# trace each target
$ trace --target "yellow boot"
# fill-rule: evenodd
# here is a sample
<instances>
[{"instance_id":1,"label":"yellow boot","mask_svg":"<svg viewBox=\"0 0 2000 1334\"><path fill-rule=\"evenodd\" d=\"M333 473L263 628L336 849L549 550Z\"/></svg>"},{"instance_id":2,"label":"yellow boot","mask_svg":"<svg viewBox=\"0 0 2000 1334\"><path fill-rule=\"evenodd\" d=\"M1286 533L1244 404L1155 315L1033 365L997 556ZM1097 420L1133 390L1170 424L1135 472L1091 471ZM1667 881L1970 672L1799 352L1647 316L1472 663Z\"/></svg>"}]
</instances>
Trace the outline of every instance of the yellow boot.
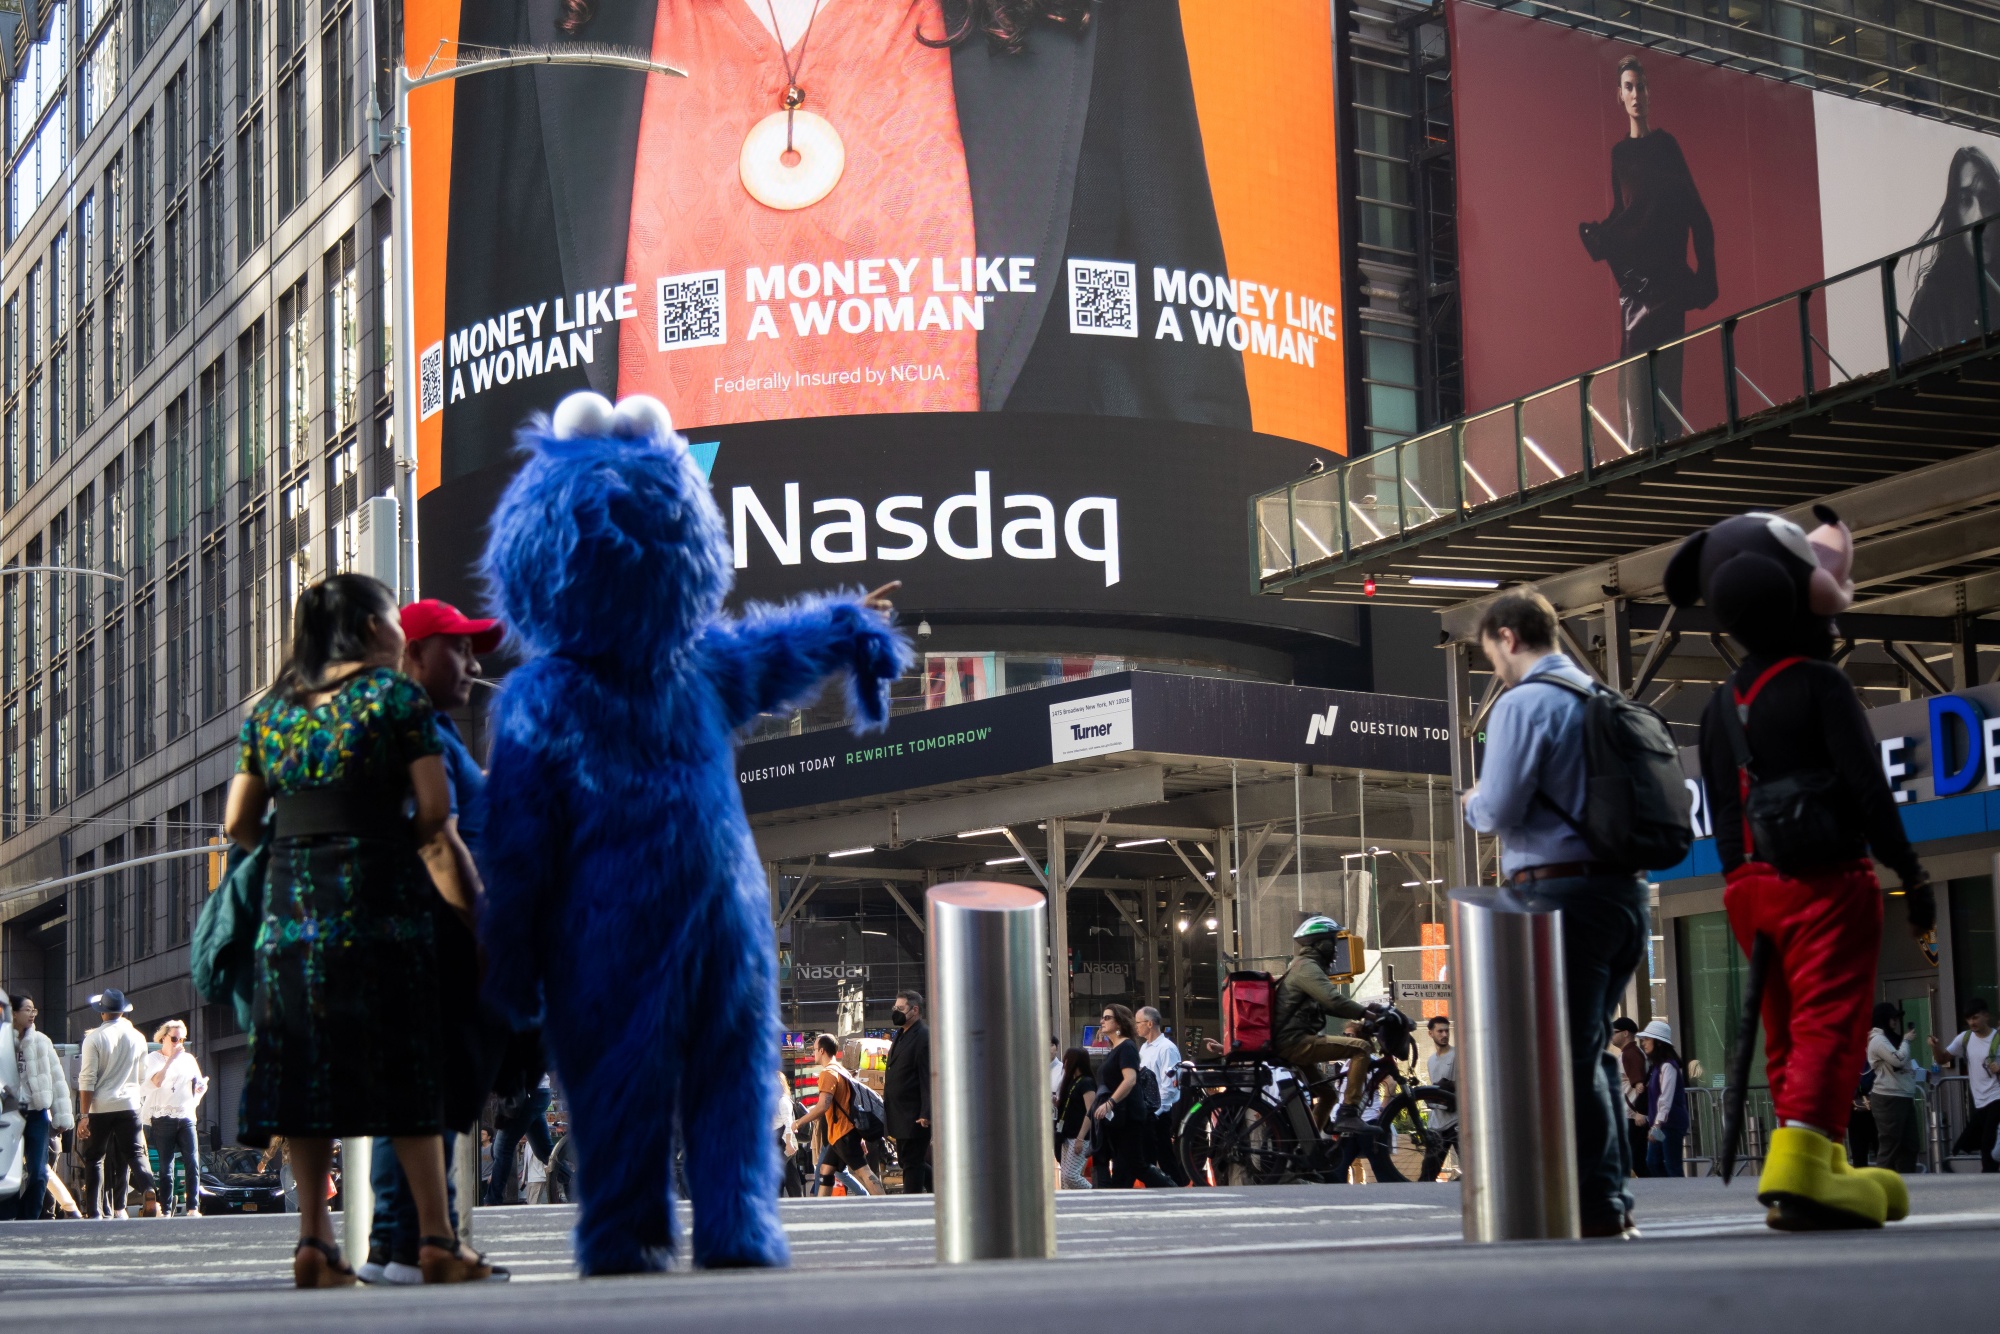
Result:
<instances>
[{"instance_id":1,"label":"yellow boot","mask_svg":"<svg viewBox=\"0 0 2000 1334\"><path fill-rule=\"evenodd\" d=\"M1883 1190L1886 1202L1886 1220L1890 1222L1900 1221L1908 1217L1910 1211L1908 1190L1900 1175L1888 1169L1869 1166L1853 1167L1850 1163L1845 1145L1837 1141L1829 1141L1831 1167L1835 1176L1853 1175L1872 1181Z\"/></svg>"},{"instance_id":2,"label":"yellow boot","mask_svg":"<svg viewBox=\"0 0 2000 1334\"><path fill-rule=\"evenodd\" d=\"M1776 1229L1794 1231L1880 1228L1887 1217L1887 1196L1880 1183L1854 1172L1837 1175L1831 1164L1831 1142L1822 1134L1798 1127L1781 1127L1773 1132L1758 1190L1758 1200L1771 1208L1766 1222Z\"/></svg>"}]
</instances>

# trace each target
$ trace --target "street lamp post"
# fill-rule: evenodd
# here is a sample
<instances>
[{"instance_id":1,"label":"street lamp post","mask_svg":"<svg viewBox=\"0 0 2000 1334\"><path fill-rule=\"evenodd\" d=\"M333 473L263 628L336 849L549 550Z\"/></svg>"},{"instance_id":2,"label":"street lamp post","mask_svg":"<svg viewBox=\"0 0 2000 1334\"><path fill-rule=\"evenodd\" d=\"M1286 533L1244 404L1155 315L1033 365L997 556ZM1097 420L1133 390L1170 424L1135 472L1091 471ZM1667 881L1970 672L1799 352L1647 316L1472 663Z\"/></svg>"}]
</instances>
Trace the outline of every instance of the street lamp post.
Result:
<instances>
[{"instance_id":1,"label":"street lamp post","mask_svg":"<svg viewBox=\"0 0 2000 1334\"><path fill-rule=\"evenodd\" d=\"M412 197L411 139L408 113L410 93L430 85L474 74L537 65L592 66L686 78L686 71L652 60L643 52L600 48L524 47L460 49L449 68L435 68L445 44L441 42L422 72L412 77L403 56L396 57L393 141L398 145L394 207L395 319L399 328L395 358L396 462L405 510L406 601L419 598L417 490L420 352L415 337L413 249L414 208Z\"/></svg>"}]
</instances>

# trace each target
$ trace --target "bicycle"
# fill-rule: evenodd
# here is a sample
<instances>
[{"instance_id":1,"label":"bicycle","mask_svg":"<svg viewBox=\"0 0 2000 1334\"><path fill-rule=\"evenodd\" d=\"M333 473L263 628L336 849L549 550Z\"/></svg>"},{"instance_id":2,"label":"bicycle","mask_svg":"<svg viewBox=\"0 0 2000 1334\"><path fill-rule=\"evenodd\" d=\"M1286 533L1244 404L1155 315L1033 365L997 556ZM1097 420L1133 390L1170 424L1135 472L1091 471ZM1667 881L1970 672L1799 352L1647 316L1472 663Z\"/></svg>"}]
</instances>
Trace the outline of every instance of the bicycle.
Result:
<instances>
[{"instance_id":1,"label":"bicycle","mask_svg":"<svg viewBox=\"0 0 2000 1334\"><path fill-rule=\"evenodd\" d=\"M1334 1088L1345 1079L1319 1075L1307 1082L1268 1050L1226 1056L1220 1064L1182 1063L1181 1086L1196 1092L1180 1124L1180 1153L1184 1170L1196 1185L1226 1186L1345 1182L1347 1164L1356 1156L1374 1156L1388 1127L1402 1124L1426 1152L1439 1146L1439 1135L1430 1129L1425 1109L1456 1110L1454 1092L1410 1081L1396 1062L1409 1057L1415 1022L1394 1007L1383 1007L1364 1024L1362 1032L1379 1046L1369 1059L1368 1088L1386 1080L1393 1086L1373 1130L1334 1135L1321 1130L1312 1115L1313 1093Z\"/></svg>"}]
</instances>

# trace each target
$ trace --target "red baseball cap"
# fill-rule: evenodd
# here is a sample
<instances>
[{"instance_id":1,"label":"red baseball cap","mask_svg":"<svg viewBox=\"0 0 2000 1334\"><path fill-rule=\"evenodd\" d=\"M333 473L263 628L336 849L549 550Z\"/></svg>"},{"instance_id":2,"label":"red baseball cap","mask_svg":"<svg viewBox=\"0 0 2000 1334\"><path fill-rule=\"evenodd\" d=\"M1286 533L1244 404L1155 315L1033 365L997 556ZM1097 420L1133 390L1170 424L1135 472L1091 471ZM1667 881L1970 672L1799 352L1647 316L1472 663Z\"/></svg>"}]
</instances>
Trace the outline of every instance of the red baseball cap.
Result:
<instances>
[{"instance_id":1,"label":"red baseball cap","mask_svg":"<svg viewBox=\"0 0 2000 1334\"><path fill-rule=\"evenodd\" d=\"M403 607L400 613L401 622L407 641L413 643L437 635L464 635L469 637L474 653L491 653L503 638L503 628L498 620L469 618L452 605L437 599L424 599Z\"/></svg>"}]
</instances>

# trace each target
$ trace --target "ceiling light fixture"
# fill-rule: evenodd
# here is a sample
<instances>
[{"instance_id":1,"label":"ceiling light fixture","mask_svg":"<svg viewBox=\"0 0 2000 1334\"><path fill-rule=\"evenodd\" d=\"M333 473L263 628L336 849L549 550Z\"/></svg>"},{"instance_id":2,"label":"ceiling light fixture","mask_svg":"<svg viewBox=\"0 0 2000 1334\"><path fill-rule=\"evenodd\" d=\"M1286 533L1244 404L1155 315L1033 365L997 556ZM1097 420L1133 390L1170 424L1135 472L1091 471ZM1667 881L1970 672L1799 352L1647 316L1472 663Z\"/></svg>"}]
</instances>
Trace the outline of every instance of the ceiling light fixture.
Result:
<instances>
[{"instance_id":1,"label":"ceiling light fixture","mask_svg":"<svg viewBox=\"0 0 2000 1334\"><path fill-rule=\"evenodd\" d=\"M1007 829L1004 825L965 831L956 836L961 839L969 839L1006 833Z\"/></svg>"},{"instance_id":2,"label":"ceiling light fixture","mask_svg":"<svg viewBox=\"0 0 2000 1334\"><path fill-rule=\"evenodd\" d=\"M1493 579L1442 577L1430 576L1413 576L1407 581L1411 586L1426 587L1493 590L1500 588L1500 581Z\"/></svg>"},{"instance_id":3,"label":"ceiling light fixture","mask_svg":"<svg viewBox=\"0 0 2000 1334\"><path fill-rule=\"evenodd\" d=\"M1159 838L1148 838L1129 840L1117 843L1113 845L1115 849L1125 849L1156 844L1162 844L1167 841L1164 837Z\"/></svg>"},{"instance_id":4,"label":"ceiling light fixture","mask_svg":"<svg viewBox=\"0 0 2000 1334\"><path fill-rule=\"evenodd\" d=\"M828 858L836 858L853 856L873 852L873 846L869 845L827 852L822 855Z\"/></svg>"},{"instance_id":5,"label":"ceiling light fixture","mask_svg":"<svg viewBox=\"0 0 2000 1334\"><path fill-rule=\"evenodd\" d=\"M1208 929L1216 929L1218 925L1218 919L1212 917L1206 920L1205 925Z\"/></svg>"},{"instance_id":6,"label":"ceiling light fixture","mask_svg":"<svg viewBox=\"0 0 2000 1334\"><path fill-rule=\"evenodd\" d=\"M990 867L1021 863L1025 862L1027 858L1020 856L1012 856L985 861L985 865Z\"/></svg>"}]
</instances>

